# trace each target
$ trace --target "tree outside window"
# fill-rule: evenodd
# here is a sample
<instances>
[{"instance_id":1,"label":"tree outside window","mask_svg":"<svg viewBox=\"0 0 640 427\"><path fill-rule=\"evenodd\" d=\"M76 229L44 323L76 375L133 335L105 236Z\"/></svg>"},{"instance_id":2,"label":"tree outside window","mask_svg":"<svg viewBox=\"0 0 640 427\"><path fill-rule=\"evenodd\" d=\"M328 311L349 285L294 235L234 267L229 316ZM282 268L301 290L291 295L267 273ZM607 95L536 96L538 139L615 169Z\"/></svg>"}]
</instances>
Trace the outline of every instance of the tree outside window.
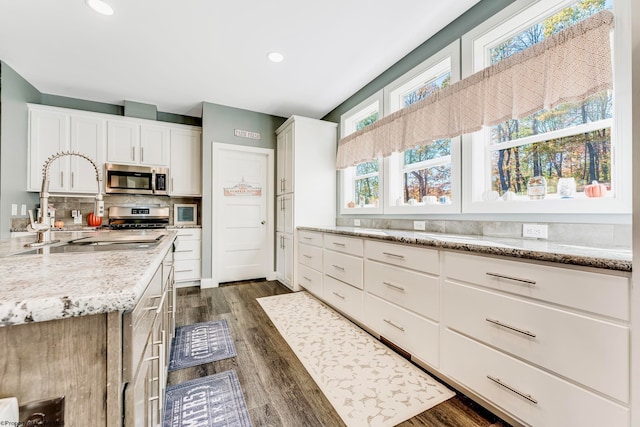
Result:
<instances>
[{"instance_id":1,"label":"tree outside window","mask_svg":"<svg viewBox=\"0 0 640 427\"><path fill-rule=\"evenodd\" d=\"M611 190L612 153L611 140L611 119L613 115L613 101L611 92L601 92L579 103L565 103L550 111L544 110L520 120L508 120L490 129L491 186L501 195L508 191L526 196L529 179L535 176L545 176L548 194L556 193L558 180L562 178L572 178L576 180L577 193L583 192L585 187L595 181L606 185ZM611 8L611 0L582 0L495 46L489 52L492 65L512 55L536 44L548 37L602 10ZM575 128L575 133L563 131Z\"/></svg>"}]
</instances>

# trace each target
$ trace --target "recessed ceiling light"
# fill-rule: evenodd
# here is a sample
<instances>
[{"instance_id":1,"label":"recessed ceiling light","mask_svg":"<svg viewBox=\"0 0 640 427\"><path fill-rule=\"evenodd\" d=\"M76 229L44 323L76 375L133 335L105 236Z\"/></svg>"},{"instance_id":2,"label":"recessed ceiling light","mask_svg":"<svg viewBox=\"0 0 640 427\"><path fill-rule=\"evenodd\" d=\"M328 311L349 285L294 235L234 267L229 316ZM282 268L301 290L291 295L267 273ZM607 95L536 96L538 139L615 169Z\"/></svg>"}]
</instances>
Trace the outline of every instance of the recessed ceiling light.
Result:
<instances>
[{"instance_id":1,"label":"recessed ceiling light","mask_svg":"<svg viewBox=\"0 0 640 427\"><path fill-rule=\"evenodd\" d=\"M267 56L269 60L276 63L281 62L285 59L284 58L283 54L273 51L275 52L269 52Z\"/></svg>"},{"instance_id":2,"label":"recessed ceiling light","mask_svg":"<svg viewBox=\"0 0 640 427\"><path fill-rule=\"evenodd\" d=\"M90 8L99 13L103 15L113 15L114 11L112 7L108 4L101 0L85 0L85 2Z\"/></svg>"}]
</instances>

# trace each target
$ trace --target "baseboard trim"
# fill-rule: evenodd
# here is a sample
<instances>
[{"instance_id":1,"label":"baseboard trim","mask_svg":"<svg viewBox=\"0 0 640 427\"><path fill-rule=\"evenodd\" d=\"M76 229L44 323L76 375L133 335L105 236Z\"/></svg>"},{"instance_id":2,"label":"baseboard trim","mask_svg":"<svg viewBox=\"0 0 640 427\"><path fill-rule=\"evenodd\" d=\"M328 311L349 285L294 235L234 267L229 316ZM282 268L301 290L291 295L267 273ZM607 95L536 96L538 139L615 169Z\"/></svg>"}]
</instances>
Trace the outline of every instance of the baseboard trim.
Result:
<instances>
[{"instance_id":1,"label":"baseboard trim","mask_svg":"<svg viewBox=\"0 0 640 427\"><path fill-rule=\"evenodd\" d=\"M213 288L217 288L219 285L219 283L214 281L212 278L202 278L200 281L200 288L202 289Z\"/></svg>"}]
</instances>

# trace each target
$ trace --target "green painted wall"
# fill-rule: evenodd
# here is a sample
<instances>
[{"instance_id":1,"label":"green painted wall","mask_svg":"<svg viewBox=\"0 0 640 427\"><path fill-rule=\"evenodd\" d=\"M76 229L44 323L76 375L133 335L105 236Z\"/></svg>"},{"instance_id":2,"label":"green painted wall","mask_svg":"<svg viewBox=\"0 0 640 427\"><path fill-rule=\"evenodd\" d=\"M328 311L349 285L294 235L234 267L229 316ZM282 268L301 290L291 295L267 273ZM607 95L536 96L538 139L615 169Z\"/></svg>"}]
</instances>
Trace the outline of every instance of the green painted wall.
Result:
<instances>
[{"instance_id":1,"label":"green painted wall","mask_svg":"<svg viewBox=\"0 0 640 427\"><path fill-rule=\"evenodd\" d=\"M344 113L406 73L472 29L515 1L516 0L482 0L450 24L411 52L329 113L322 119L338 123L340 122L340 116Z\"/></svg>"},{"instance_id":2,"label":"green painted wall","mask_svg":"<svg viewBox=\"0 0 640 427\"><path fill-rule=\"evenodd\" d=\"M27 103L38 103L42 100L40 92L5 63L0 60L0 238L6 238L10 237L11 217L11 204L18 204L18 214L22 204L26 204L28 209L34 209L39 202L38 194L26 192L27 185L28 123Z\"/></svg>"},{"instance_id":3,"label":"green painted wall","mask_svg":"<svg viewBox=\"0 0 640 427\"><path fill-rule=\"evenodd\" d=\"M213 222L212 213L212 163L213 143L223 143L276 149L276 139L275 130L287 119L261 113L215 104L204 102L202 116L202 158L203 164L202 175L203 179L202 216L202 278L212 278L212 272L212 226ZM239 129L254 132L258 132L262 135L260 140L255 140L237 137L233 134L235 129Z\"/></svg>"}]
</instances>

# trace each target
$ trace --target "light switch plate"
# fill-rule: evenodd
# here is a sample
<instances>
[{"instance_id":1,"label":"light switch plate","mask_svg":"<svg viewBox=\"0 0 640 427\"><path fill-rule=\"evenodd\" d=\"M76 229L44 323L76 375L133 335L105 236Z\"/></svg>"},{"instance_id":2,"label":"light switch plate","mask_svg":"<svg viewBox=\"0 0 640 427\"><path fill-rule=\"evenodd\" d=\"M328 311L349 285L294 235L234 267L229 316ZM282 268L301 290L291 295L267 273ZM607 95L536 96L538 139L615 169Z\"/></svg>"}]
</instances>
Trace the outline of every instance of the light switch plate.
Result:
<instances>
[{"instance_id":1,"label":"light switch plate","mask_svg":"<svg viewBox=\"0 0 640 427\"><path fill-rule=\"evenodd\" d=\"M426 228L426 222L424 221L413 221L413 229L416 230L424 231Z\"/></svg>"},{"instance_id":2,"label":"light switch plate","mask_svg":"<svg viewBox=\"0 0 640 427\"><path fill-rule=\"evenodd\" d=\"M26 204L22 204L21 207L21 214L22 216L26 216L27 214L27 208Z\"/></svg>"},{"instance_id":3,"label":"light switch plate","mask_svg":"<svg viewBox=\"0 0 640 427\"><path fill-rule=\"evenodd\" d=\"M361 224L360 219L354 219L354 225L355 227L359 227Z\"/></svg>"},{"instance_id":4,"label":"light switch plate","mask_svg":"<svg viewBox=\"0 0 640 427\"><path fill-rule=\"evenodd\" d=\"M523 237L538 238L546 239L548 236L548 228L546 224L523 224L523 230L522 235Z\"/></svg>"},{"instance_id":5,"label":"light switch plate","mask_svg":"<svg viewBox=\"0 0 640 427\"><path fill-rule=\"evenodd\" d=\"M17 214L17 204L11 204L11 214L12 216L16 216Z\"/></svg>"}]
</instances>

